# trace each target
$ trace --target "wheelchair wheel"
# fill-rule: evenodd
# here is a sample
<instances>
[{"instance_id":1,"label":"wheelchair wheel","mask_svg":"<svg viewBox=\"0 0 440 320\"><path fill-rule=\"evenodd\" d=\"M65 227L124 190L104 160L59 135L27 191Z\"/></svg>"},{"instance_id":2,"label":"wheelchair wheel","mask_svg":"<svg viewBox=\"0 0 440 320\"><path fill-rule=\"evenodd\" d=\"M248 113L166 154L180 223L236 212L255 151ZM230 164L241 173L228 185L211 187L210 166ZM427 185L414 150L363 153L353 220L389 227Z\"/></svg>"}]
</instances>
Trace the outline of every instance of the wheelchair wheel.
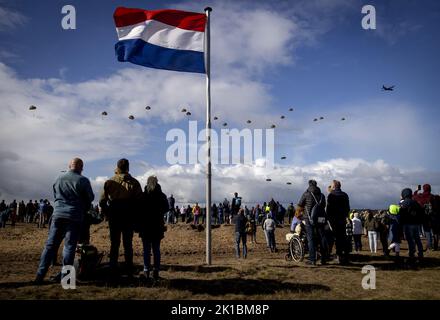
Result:
<instances>
[{"instance_id":1,"label":"wheelchair wheel","mask_svg":"<svg viewBox=\"0 0 440 320\"><path fill-rule=\"evenodd\" d=\"M292 258L295 262L300 262L304 259L305 251L304 245L301 240L297 237L293 237L290 242L289 245L290 254Z\"/></svg>"}]
</instances>

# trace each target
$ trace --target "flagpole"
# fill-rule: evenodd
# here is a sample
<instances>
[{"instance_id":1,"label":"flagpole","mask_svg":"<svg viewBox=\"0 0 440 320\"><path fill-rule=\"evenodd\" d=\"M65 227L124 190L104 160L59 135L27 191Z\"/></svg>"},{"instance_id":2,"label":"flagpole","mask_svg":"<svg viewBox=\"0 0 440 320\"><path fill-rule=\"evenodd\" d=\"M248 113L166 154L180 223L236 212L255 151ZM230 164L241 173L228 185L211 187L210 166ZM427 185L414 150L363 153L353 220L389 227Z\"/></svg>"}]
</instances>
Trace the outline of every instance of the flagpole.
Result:
<instances>
[{"instance_id":1,"label":"flagpole","mask_svg":"<svg viewBox=\"0 0 440 320\"><path fill-rule=\"evenodd\" d=\"M207 154L207 161L206 184L206 264L210 266L212 262L211 251L211 103L210 80L210 13L213 9L207 6L204 10L207 18L206 22L205 41L205 58L206 80L206 132Z\"/></svg>"}]
</instances>

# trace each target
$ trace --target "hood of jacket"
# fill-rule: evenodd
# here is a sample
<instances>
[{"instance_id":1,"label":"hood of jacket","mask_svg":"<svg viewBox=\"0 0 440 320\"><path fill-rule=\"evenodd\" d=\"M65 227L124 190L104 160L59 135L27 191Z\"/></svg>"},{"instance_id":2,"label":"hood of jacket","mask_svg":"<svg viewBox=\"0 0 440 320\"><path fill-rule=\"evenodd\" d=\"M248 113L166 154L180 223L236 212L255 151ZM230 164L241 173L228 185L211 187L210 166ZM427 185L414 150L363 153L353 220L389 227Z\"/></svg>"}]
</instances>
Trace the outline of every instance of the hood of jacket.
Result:
<instances>
[{"instance_id":1,"label":"hood of jacket","mask_svg":"<svg viewBox=\"0 0 440 320\"><path fill-rule=\"evenodd\" d=\"M402 190L401 195L402 199L411 199L412 197L412 190L408 188L406 188Z\"/></svg>"}]
</instances>

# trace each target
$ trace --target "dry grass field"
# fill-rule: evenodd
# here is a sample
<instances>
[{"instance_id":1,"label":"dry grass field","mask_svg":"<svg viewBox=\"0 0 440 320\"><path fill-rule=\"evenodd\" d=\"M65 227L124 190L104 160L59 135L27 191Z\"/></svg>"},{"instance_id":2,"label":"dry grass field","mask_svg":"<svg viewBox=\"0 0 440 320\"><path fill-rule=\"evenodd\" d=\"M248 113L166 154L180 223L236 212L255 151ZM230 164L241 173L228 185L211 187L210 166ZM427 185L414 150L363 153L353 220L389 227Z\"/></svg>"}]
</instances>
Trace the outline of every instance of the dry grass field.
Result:
<instances>
[{"instance_id":1,"label":"dry grass field","mask_svg":"<svg viewBox=\"0 0 440 320\"><path fill-rule=\"evenodd\" d=\"M154 285L143 285L136 276L131 280L123 277L120 282L111 284L101 279L78 282L76 290L65 290L58 284L48 283L39 287L32 284L42 249L47 236L47 229L38 229L33 225L18 224L15 228L0 229L0 299L196 299L200 300L229 299L239 300L250 299L265 299L288 300L311 299L440 299L440 251L427 253L424 263L416 269L411 269L390 259L386 259L379 254L372 256L365 250L361 254L352 256L353 262L347 266L341 266L331 263L325 266L308 267L303 264L285 261L284 256L287 250L287 244L284 237L288 228L278 228L276 234L279 252L271 254L266 248L263 231L259 229L257 235L258 244L248 243L249 254L247 259L236 259L234 255L233 226L223 226L212 230L213 248L212 266L205 265L205 233L192 230L186 223L169 226L162 244L162 262L161 281ZM92 227L91 241L101 251L108 252L110 246L107 225L103 223ZM375 290L362 290L361 281L364 276L361 272L362 267L368 264L375 266L377 279ZM142 265L142 250L140 240L135 234L135 263L140 269ZM402 256L407 255L406 242L403 242ZM54 267L50 274L57 272L60 267ZM123 262L123 253L121 249L120 261ZM108 258L105 256L102 263L106 263ZM363 248L367 248L365 237Z\"/></svg>"}]
</instances>

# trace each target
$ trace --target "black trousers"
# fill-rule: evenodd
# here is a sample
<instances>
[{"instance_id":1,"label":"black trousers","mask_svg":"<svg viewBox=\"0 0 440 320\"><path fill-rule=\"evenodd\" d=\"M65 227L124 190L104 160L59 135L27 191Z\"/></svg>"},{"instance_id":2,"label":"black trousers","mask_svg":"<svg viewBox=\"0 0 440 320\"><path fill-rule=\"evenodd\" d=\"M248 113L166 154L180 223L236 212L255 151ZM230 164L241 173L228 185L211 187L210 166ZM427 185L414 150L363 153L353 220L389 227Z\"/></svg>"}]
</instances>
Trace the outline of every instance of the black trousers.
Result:
<instances>
[{"instance_id":1,"label":"black trousers","mask_svg":"<svg viewBox=\"0 0 440 320\"><path fill-rule=\"evenodd\" d=\"M336 254L341 257L347 257L350 251L349 243L348 238L346 234L346 225L345 221L340 221L342 222L336 222L332 223L333 230L335 239L336 250Z\"/></svg>"},{"instance_id":2,"label":"black trousers","mask_svg":"<svg viewBox=\"0 0 440 320\"><path fill-rule=\"evenodd\" d=\"M110 239L111 243L110 254L110 267L116 267L118 263L119 251L121 239L121 234L123 243L125 260L127 267L133 267L133 247L132 243L134 231L132 225L125 222L119 221L115 219L109 219Z\"/></svg>"},{"instance_id":3,"label":"black trousers","mask_svg":"<svg viewBox=\"0 0 440 320\"><path fill-rule=\"evenodd\" d=\"M389 254L388 243L388 231L386 230L381 230L379 233L380 240L382 247L382 248L384 255L388 255Z\"/></svg>"}]
</instances>

